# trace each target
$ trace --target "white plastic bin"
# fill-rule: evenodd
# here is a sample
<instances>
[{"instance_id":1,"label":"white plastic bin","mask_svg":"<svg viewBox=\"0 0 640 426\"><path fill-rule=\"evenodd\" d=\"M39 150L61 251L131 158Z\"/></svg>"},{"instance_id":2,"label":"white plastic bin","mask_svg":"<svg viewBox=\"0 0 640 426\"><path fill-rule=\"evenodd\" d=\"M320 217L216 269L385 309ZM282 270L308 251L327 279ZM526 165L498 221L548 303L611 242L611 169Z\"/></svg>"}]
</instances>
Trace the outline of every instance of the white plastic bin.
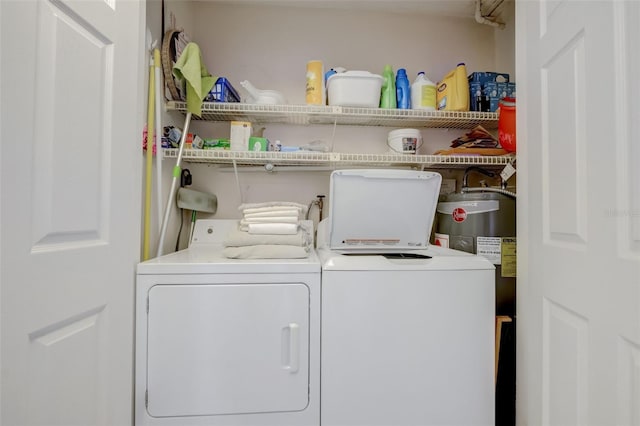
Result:
<instances>
[{"instance_id":1,"label":"white plastic bin","mask_svg":"<svg viewBox=\"0 0 640 426\"><path fill-rule=\"evenodd\" d=\"M369 107L379 107L381 90L383 80L382 76L371 73L367 71L345 71L347 72L333 74L327 79L328 104L334 106Z\"/></svg>"}]
</instances>

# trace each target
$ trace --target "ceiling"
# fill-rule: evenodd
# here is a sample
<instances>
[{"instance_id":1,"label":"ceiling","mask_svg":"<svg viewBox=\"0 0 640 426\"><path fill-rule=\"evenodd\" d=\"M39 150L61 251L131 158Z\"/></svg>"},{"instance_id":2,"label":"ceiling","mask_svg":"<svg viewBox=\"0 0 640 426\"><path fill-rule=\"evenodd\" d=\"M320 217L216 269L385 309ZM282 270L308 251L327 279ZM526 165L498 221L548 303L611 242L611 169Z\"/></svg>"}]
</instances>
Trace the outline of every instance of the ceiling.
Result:
<instances>
[{"instance_id":1,"label":"ceiling","mask_svg":"<svg viewBox=\"0 0 640 426\"><path fill-rule=\"evenodd\" d=\"M319 8L352 9L362 9L384 11L391 11L397 13L417 13L442 16L474 18L476 9L476 0L202 0L206 1L230 4L259 5ZM481 12L484 17L493 18L499 18L505 3L514 0L481 0Z\"/></svg>"}]
</instances>

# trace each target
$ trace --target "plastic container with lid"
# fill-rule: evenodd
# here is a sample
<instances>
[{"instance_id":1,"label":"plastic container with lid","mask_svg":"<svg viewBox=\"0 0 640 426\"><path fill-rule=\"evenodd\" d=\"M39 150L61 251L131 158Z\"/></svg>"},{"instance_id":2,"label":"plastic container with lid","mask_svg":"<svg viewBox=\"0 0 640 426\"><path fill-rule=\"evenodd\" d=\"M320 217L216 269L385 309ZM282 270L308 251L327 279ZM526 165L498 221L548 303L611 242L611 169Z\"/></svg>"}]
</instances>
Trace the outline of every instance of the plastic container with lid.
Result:
<instances>
[{"instance_id":1,"label":"plastic container with lid","mask_svg":"<svg viewBox=\"0 0 640 426\"><path fill-rule=\"evenodd\" d=\"M422 144L422 137L420 131L416 129L407 128L409 129L397 129L389 132L387 142L393 153L406 154L416 154L417 150Z\"/></svg>"},{"instance_id":2,"label":"plastic container with lid","mask_svg":"<svg viewBox=\"0 0 640 426\"><path fill-rule=\"evenodd\" d=\"M346 71L330 75L327 80L328 104L338 106L367 107L378 107L380 101L381 89L383 81L382 76L371 73L367 71Z\"/></svg>"},{"instance_id":3,"label":"plastic container with lid","mask_svg":"<svg viewBox=\"0 0 640 426\"><path fill-rule=\"evenodd\" d=\"M396 86L396 90L397 106L398 109L411 109L411 89L409 81L406 72L405 68L400 68L397 73L395 82Z\"/></svg>"},{"instance_id":4,"label":"plastic container with lid","mask_svg":"<svg viewBox=\"0 0 640 426\"><path fill-rule=\"evenodd\" d=\"M411 109L430 110L436 110L436 85L426 77L425 72L421 70L418 74L414 82L411 87Z\"/></svg>"}]
</instances>

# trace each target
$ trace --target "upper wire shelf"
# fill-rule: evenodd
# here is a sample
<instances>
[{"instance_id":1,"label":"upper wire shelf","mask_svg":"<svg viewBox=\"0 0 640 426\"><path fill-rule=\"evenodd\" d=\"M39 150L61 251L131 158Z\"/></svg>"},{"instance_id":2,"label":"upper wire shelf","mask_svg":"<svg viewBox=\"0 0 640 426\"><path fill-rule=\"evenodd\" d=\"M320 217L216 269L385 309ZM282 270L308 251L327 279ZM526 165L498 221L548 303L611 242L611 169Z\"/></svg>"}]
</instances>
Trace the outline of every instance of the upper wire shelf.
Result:
<instances>
[{"instance_id":1,"label":"upper wire shelf","mask_svg":"<svg viewBox=\"0 0 640 426\"><path fill-rule=\"evenodd\" d=\"M498 119L498 113L486 112L429 111L406 109L361 108L351 107L300 105L267 105L236 103L212 103L204 102L202 106L202 113L200 117L193 115L192 120L221 121L247 121L258 124L267 124L272 123L306 125L324 124L371 126L436 128L459 129L471 129L480 124L488 130L497 129ZM186 102L170 101L166 105L167 111L187 112Z\"/></svg>"}]
</instances>

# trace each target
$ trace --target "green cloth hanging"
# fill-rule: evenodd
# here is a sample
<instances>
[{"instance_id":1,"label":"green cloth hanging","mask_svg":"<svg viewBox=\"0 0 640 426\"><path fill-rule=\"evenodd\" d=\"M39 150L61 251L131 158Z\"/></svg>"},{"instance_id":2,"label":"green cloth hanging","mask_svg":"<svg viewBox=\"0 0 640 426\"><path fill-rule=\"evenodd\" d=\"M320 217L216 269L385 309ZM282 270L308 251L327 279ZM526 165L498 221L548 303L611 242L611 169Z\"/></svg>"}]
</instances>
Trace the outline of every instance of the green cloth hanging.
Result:
<instances>
[{"instance_id":1,"label":"green cloth hanging","mask_svg":"<svg viewBox=\"0 0 640 426\"><path fill-rule=\"evenodd\" d=\"M173 75L180 80L186 82L186 96L187 110L193 114L200 116L202 102L214 85L217 78L210 75L203 63L202 56L199 46L193 42L189 42L186 46L172 69Z\"/></svg>"}]
</instances>

